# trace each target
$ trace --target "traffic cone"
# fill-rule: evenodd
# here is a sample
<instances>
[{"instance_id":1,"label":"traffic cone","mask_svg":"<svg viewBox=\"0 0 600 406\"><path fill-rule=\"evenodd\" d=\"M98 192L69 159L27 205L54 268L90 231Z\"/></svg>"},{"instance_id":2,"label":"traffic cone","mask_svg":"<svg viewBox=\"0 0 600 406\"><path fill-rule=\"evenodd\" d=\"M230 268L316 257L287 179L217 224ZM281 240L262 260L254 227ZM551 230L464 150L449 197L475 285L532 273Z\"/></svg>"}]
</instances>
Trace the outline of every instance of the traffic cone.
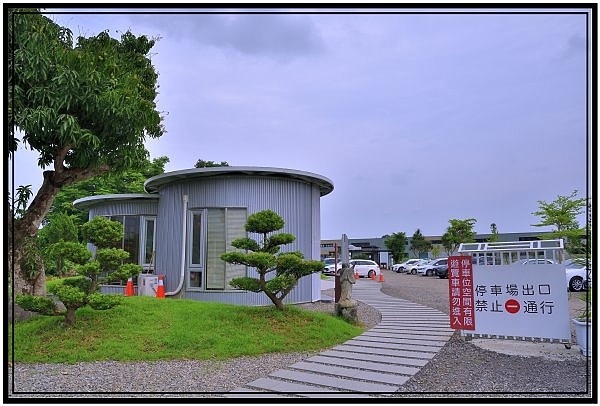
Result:
<instances>
[{"instance_id":1,"label":"traffic cone","mask_svg":"<svg viewBox=\"0 0 600 406\"><path fill-rule=\"evenodd\" d=\"M130 277L127 282L125 290L125 296L134 296L134 290L132 278Z\"/></svg>"},{"instance_id":2,"label":"traffic cone","mask_svg":"<svg viewBox=\"0 0 600 406\"><path fill-rule=\"evenodd\" d=\"M163 275L158 275L158 284L156 292L156 298L165 298L165 293L163 281Z\"/></svg>"},{"instance_id":3,"label":"traffic cone","mask_svg":"<svg viewBox=\"0 0 600 406\"><path fill-rule=\"evenodd\" d=\"M359 279L359 275L357 271L354 272L354 277L355 279Z\"/></svg>"},{"instance_id":4,"label":"traffic cone","mask_svg":"<svg viewBox=\"0 0 600 406\"><path fill-rule=\"evenodd\" d=\"M376 275L375 271L371 276L371 279L374 280L375 280L376 276Z\"/></svg>"},{"instance_id":5,"label":"traffic cone","mask_svg":"<svg viewBox=\"0 0 600 406\"><path fill-rule=\"evenodd\" d=\"M382 271L380 271L379 282L384 282L384 276Z\"/></svg>"}]
</instances>

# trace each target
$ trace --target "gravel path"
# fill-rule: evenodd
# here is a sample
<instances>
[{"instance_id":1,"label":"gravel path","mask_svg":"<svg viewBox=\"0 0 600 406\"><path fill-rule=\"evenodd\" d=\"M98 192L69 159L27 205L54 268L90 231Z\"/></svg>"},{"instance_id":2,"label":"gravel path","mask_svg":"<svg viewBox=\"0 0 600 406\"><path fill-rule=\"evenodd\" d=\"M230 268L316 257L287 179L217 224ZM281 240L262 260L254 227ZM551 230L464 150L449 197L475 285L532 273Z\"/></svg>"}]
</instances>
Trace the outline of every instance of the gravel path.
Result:
<instances>
[{"instance_id":1,"label":"gravel path","mask_svg":"<svg viewBox=\"0 0 600 406\"><path fill-rule=\"evenodd\" d=\"M81 363L73 365L61 364L18 364L8 368L8 397L13 398L81 398L108 397L147 398L220 397L219 392L225 392L316 354L314 353L266 354L258 357L242 357L226 361L211 361L107 362ZM455 334L432 361L402 386L395 396L409 398L580 398L591 400L591 362L581 356L570 356L560 360L552 360L537 356L529 357L510 355L484 349ZM382 293L420 303L448 313L447 280L394 273L386 270ZM376 324L380 321L379 312L359 302L359 319L367 328ZM333 312L333 303L315 303L301 306L314 310ZM579 303L569 300L574 312ZM333 296L333 291L327 291L328 295Z\"/></svg>"}]
</instances>

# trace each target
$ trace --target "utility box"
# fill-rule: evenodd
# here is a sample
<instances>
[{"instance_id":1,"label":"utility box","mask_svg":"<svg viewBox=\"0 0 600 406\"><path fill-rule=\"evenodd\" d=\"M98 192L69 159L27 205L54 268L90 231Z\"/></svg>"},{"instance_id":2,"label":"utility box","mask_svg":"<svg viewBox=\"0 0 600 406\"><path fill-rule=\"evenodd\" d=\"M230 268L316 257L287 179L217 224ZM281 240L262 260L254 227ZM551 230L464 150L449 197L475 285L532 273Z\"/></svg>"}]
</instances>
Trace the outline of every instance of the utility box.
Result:
<instances>
[{"instance_id":1,"label":"utility box","mask_svg":"<svg viewBox=\"0 0 600 406\"><path fill-rule=\"evenodd\" d=\"M138 296L156 296L156 290L158 286L158 276L150 274L138 274Z\"/></svg>"}]
</instances>

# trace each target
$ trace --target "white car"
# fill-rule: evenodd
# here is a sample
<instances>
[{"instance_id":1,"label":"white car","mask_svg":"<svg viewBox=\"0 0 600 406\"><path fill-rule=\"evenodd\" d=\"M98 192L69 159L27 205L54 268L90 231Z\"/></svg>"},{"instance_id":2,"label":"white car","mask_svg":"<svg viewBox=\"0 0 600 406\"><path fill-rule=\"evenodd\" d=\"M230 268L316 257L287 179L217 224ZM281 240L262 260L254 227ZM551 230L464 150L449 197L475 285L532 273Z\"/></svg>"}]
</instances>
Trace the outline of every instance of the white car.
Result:
<instances>
[{"instance_id":1,"label":"white car","mask_svg":"<svg viewBox=\"0 0 600 406\"><path fill-rule=\"evenodd\" d=\"M407 261L397 264L392 265L392 270L398 273L406 271L409 266L416 264L422 260L419 259L408 259Z\"/></svg>"},{"instance_id":2,"label":"white car","mask_svg":"<svg viewBox=\"0 0 600 406\"><path fill-rule=\"evenodd\" d=\"M577 292L585 290L591 283L591 276L592 272L587 270L586 267L583 263L578 263L572 260L567 260L562 263L565 265L566 281L568 290L571 291Z\"/></svg>"},{"instance_id":3,"label":"white car","mask_svg":"<svg viewBox=\"0 0 600 406\"><path fill-rule=\"evenodd\" d=\"M409 274L417 274L417 268L420 266L422 266L432 261L429 259L419 259L419 261L406 267L406 272Z\"/></svg>"},{"instance_id":4,"label":"white car","mask_svg":"<svg viewBox=\"0 0 600 406\"><path fill-rule=\"evenodd\" d=\"M439 258L430 261L425 264L419 265L416 270L416 273L422 276L435 276L438 269L443 269L447 270L448 258Z\"/></svg>"},{"instance_id":5,"label":"white car","mask_svg":"<svg viewBox=\"0 0 600 406\"><path fill-rule=\"evenodd\" d=\"M349 261L351 267L353 267L355 272L358 273L359 277L371 277L374 275L376 278L381 272L379 265L375 261L362 259L353 259Z\"/></svg>"}]
</instances>

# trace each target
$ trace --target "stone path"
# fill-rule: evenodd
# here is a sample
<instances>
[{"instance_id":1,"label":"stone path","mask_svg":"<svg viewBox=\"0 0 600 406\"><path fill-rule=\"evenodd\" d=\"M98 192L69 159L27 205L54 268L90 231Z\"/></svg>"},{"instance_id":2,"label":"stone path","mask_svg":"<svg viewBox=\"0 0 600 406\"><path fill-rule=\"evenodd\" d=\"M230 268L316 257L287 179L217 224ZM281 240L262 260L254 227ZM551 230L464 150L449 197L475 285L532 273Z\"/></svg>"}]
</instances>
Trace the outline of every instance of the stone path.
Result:
<instances>
[{"instance_id":1,"label":"stone path","mask_svg":"<svg viewBox=\"0 0 600 406\"><path fill-rule=\"evenodd\" d=\"M298 397L348 397L352 398L391 394L415 374L434 357L449 339L454 331L448 327L448 316L442 312L425 306L385 295L380 290L381 284L366 278L357 280L353 288L352 297L381 311L382 319L380 323L357 337L283 369L272 372L269 376L255 380L235 389L223 396L230 398Z\"/></svg>"}]
</instances>

